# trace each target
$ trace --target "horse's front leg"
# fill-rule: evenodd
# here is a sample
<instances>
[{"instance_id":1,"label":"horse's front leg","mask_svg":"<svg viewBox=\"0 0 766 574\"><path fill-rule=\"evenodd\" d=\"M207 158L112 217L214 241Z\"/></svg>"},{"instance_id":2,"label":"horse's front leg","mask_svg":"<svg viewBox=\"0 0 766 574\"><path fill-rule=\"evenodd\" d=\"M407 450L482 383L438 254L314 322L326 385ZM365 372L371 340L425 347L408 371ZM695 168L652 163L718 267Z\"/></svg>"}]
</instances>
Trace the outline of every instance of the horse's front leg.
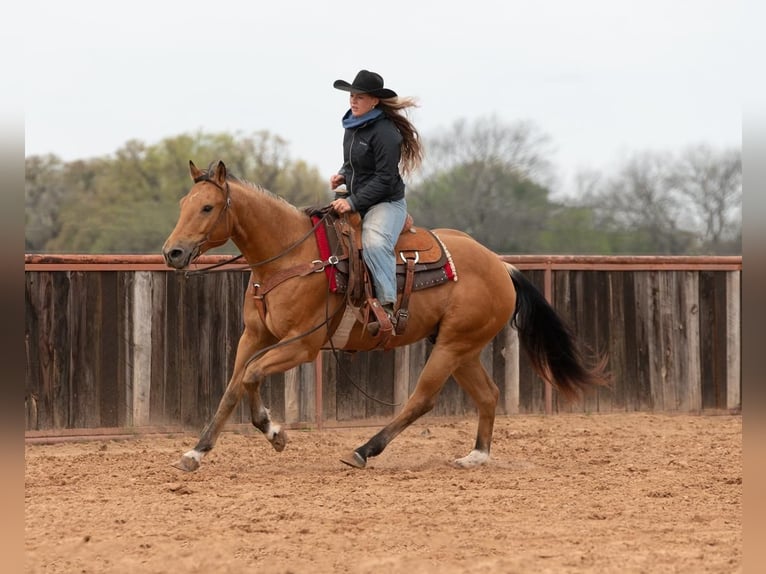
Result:
<instances>
[{"instance_id":1,"label":"horse's front leg","mask_svg":"<svg viewBox=\"0 0 766 574\"><path fill-rule=\"evenodd\" d=\"M195 447L183 455L179 461L172 465L178 469L189 472L197 470L203 458L214 446L226 422L234 409L244 394L243 375L247 361L262 345L255 336L246 330L240 338L236 356L234 370L223 396L211 421L205 426Z\"/></svg>"},{"instance_id":2,"label":"horse's front leg","mask_svg":"<svg viewBox=\"0 0 766 574\"><path fill-rule=\"evenodd\" d=\"M257 429L261 431L277 452L283 452L288 440L285 432L280 425L272 422L269 409L263 405L260 393L261 380L252 384L248 384L246 388L249 397L252 423Z\"/></svg>"},{"instance_id":3,"label":"horse's front leg","mask_svg":"<svg viewBox=\"0 0 766 574\"><path fill-rule=\"evenodd\" d=\"M214 415L213 419L205 426L195 447L183 455L179 461L172 465L178 469L189 472L197 470L203 458L214 446L220 433L233 410L241 399L244 390L241 382L232 377Z\"/></svg>"},{"instance_id":4,"label":"horse's front leg","mask_svg":"<svg viewBox=\"0 0 766 574\"><path fill-rule=\"evenodd\" d=\"M250 403L252 424L261 431L277 452L283 451L288 441L286 433L282 427L271 420L270 411L263 405L260 393L261 382L270 375L284 372L302 363L309 362L315 358L323 340L315 336L308 336L282 346L276 346L268 351L248 365L245 371L243 382L249 397ZM285 341L294 338L292 334L285 337Z\"/></svg>"}]
</instances>

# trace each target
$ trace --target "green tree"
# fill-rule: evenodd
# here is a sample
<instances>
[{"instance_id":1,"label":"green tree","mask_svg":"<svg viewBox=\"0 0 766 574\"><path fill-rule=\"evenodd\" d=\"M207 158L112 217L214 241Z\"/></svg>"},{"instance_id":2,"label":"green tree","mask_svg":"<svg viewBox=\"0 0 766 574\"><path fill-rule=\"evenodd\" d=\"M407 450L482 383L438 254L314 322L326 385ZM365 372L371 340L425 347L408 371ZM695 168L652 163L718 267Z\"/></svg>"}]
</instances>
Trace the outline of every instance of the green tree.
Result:
<instances>
[{"instance_id":1,"label":"green tree","mask_svg":"<svg viewBox=\"0 0 766 574\"><path fill-rule=\"evenodd\" d=\"M408 200L408 206L417 224L426 227L447 227L464 231L489 248L501 253L527 253L537 251L540 232L543 228L550 207L547 200L548 190L515 172L512 167L499 163L478 161L471 164L458 166L424 181L413 190Z\"/></svg>"},{"instance_id":2,"label":"green tree","mask_svg":"<svg viewBox=\"0 0 766 574\"><path fill-rule=\"evenodd\" d=\"M65 163L54 157L27 157L27 249L62 252L105 253L157 253L175 224L178 213L178 202L191 188L188 166L189 159L202 166L220 159L225 161L232 174L260 185L298 205L327 202L329 194L318 170L301 161L291 161L285 140L264 131L248 135L201 132L166 138L153 146L136 140L127 141L113 156ZM232 252L235 248L230 245L222 251Z\"/></svg>"},{"instance_id":3,"label":"green tree","mask_svg":"<svg viewBox=\"0 0 766 574\"><path fill-rule=\"evenodd\" d=\"M47 243L59 233L61 227L60 216L61 205L65 194L65 187L63 177L65 165L56 155L26 157L25 167L25 249L28 253L42 251Z\"/></svg>"}]
</instances>

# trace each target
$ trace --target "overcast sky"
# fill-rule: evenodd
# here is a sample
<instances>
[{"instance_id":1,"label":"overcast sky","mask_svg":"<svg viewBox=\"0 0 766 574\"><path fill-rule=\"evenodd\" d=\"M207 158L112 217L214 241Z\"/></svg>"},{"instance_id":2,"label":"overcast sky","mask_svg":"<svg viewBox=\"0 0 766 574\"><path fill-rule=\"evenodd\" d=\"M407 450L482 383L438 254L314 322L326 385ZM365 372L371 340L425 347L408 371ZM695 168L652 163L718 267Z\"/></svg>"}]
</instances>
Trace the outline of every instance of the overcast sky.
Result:
<instances>
[{"instance_id":1,"label":"overcast sky","mask_svg":"<svg viewBox=\"0 0 766 574\"><path fill-rule=\"evenodd\" d=\"M52 153L69 160L112 154L131 138L152 144L171 136L198 131L248 133L265 129L288 140L291 158L306 160L327 178L341 165L341 117L348 107L348 94L331 88L335 79L351 80L361 67L381 73L388 87L421 101L412 118L425 139L457 121L495 115L505 121L530 120L551 137L556 153L552 160L563 183L583 168L606 171L635 150L676 151L688 145L705 142L716 147L740 146L742 127L741 3L729 0L503 0L349 2L296 0L243 1L213 0L105 2L27 1L24 80L25 155ZM219 158L192 158L199 166Z\"/></svg>"}]
</instances>

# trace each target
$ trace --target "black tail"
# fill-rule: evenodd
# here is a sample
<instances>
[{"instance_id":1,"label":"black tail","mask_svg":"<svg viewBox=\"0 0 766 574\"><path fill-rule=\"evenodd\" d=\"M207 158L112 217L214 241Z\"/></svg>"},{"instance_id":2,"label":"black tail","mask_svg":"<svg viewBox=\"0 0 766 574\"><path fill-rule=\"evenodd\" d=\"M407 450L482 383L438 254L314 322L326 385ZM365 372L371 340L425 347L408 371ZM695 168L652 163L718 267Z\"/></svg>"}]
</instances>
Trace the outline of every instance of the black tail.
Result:
<instances>
[{"instance_id":1,"label":"black tail","mask_svg":"<svg viewBox=\"0 0 766 574\"><path fill-rule=\"evenodd\" d=\"M609 386L609 380L605 372L606 358L599 359L594 366L589 367L572 331L536 287L516 267L506 264L517 294L516 307L511 323L517 330L522 345L527 353L536 372L544 379L551 383L569 399L579 398L580 394L589 387Z\"/></svg>"}]
</instances>

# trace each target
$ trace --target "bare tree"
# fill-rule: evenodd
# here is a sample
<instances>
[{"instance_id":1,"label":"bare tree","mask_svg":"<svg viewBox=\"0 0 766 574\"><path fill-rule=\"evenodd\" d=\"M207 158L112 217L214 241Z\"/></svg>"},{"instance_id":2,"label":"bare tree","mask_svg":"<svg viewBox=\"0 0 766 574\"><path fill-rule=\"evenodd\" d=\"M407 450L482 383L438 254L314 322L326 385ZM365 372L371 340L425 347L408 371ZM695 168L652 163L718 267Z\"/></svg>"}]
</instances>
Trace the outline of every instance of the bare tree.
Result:
<instances>
[{"instance_id":1,"label":"bare tree","mask_svg":"<svg viewBox=\"0 0 766 574\"><path fill-rule=\"evenodd\" d=\"M551 164L548 158L551 154L551 139L532 122L522 121L507 123L494 115L469 122L464 119L457 120L450 128L434 135L425 141L426 156L423 168L423 177L431 177L436 173L449 171L457 166L482 164L491 165L502 165L515 172L519 177L532 179L544 184L551 175Z\"/></svg>"},{"instance_id":2,"label":"bare tree","mask_svg":"<svg viewBox=\"0 0 766 574\"><path fill-rule=\"evenodd\" d=\"M408 196L408 206L419 224L428 227L452 227L464 231L494 250L507 253L534 252L539 248L539 237L549 212L548 189L539 180L550 173L550 164L547 159L548 136L539 131L530 122L504 123L493 116L470 123L461 119L449 129L424 142L427 154L422 179L413 186Z\"/></svg>"},{"instance_id":3,"label":"bare tree","mask_svg":"<svg viewBox=\"0 0 766 574\"><path fill-rule=\"evenodd\" d=\"M636 154L625 163L614 176L600 180L592 174L584 174L579 184L588 191L584 203L592 208L596 214L597 225L604 230L619 231L631 241L631 252L674 254L689 252L694 246L694 238L684 227L684 207L673 190L670 174L673 157L667 154L644 152Z\"/></svg>"},{"instance_id":4,"label":"bare tree","mask_svg":"<svg viewBox=\"0 0 766 574\"><path fill-rule=\"evenodd\" d=\"M707 250L719 253L727 241L737 240L741 235L742 205L742 167L740 151L735 149L717 151L707 145L698 145L685 150L674 164L669 177L670 185L683 204L692 220L695 228L702 237Z\"/></svg>"}]
</instances>

